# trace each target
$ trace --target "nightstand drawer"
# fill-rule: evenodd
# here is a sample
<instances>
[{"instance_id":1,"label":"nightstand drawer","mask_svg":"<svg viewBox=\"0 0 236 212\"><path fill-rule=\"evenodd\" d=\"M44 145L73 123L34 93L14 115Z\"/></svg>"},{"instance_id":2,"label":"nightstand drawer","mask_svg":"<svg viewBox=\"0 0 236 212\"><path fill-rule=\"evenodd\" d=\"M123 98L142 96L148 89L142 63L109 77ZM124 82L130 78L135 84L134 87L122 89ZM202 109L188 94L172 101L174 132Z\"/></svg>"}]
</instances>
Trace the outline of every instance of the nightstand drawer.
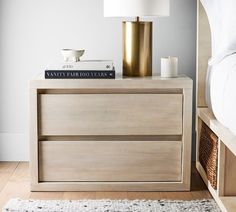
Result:
<instances>
[{"instance_id":1,"label":"nightstand drawer","mask_svg":"<svg viewBox=\"0 0 236 212\"><path fill-rule=\"evenodd\" d=\"M43 94L39 96L40 102L40 134L45 136L56 135L182 135L182 94L63 94L56 95L52 94Z\"/></svg>"},{"instance_id":2,"label":"nightstand drawer","mask_svg":"<svg viewBox=\"0 0 236 212\"><path fill-rule=\"evenodd\" d=\"M48 182L55 181L62 182L66 181L70 182L95 181L105 181L109 182L116 181L132 181L141 182L145 181L154 182L160 181L165 182L179 182L182 178L182 154L181 150L182 142L178 141L44 141L39 143L39 180L42 182Z\"/></svg>"}]
</instances>

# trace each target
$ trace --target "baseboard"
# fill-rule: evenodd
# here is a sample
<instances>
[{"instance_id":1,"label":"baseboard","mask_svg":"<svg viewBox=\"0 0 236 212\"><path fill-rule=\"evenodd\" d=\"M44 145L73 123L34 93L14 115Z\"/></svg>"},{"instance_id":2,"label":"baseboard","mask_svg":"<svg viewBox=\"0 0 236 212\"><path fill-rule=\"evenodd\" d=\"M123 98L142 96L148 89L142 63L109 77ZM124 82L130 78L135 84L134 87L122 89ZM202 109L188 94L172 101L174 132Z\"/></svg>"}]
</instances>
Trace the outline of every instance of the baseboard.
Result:
<instances>
[{"instance_id":1,"label":"baseboard","mask_svg":"<svg viewBox=\"0 0 236 212\"><path fill-rule=\"evenodd\" d=\"M28 161L29 159L29 140L27 134L21 133L0 133L0 161Z\"/></svg>"}]
</instances>

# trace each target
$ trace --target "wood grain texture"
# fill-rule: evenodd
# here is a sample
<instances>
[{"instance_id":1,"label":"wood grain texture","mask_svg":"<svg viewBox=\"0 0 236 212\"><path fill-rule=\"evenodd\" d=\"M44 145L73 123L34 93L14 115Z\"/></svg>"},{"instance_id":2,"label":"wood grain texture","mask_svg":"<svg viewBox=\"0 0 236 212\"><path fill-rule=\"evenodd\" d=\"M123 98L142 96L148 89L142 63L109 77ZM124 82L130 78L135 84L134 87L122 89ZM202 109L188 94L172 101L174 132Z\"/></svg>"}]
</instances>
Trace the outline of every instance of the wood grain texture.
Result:
<instances>
[{"instance_id":1,"label":"wood grain texture","mask_svg":"<svg viewBox=\"0 0 236 212\"><path fill-rule=\"evenodd\" d=\"M44 80L40 79L31 81L32 103L32 118L31 147L32 173L33 179L31 185L31 191L156 191L187 191L190 187L191 136L192 87L193 81L185 76L171 79L162 79L158 77L137 79L133 78L118 80ZM62 160L45 159L50 156L59 157L59 155L49 153L50 151L40 149L40 161L38 147L40 143L51 145L58 146ZM82 152L77 146L66 148L70 143L86 145L93 144ZM169 146L167 155L165 150L170 141L181 145L173 151ZM50 172L52 166L55 171L61 170L69 175L60 180L61 175ZM110 152L105 150L114 144L119 146L120 155L124 155L125 160L115 152L115 148L111 148ZM79 149L76 153L84 154L87 158L80 161L76 158L74 149ZM85 165L94 169L93 175L88 175ZM50 165L50 161L54 163L63 162L61 166L56 164ZM102 170L96 170L97 163ZM156 145L163 143L159 150ZM123 174L127 170L134 173ZM173 159L175 166L169 162ZM47 173L50 178L44 179ZM159 154L154 156L153 150ZM64 143L64 149L59 145ZM137 161L141 168L138 170ZM80 165L75 167L75 162ZM163 147L164 153L160 153ZM78 173L82 175L78 179ZM83 167L80 162L84 161ZM36 95L38 99L34 102ZM102 145L103 141L107 145ZM124 154L129 153L129 157ZM143 143L138 147L136 145Z\"/></svg>"},{"instance_id":2,"label":"wood grain texture","mask_svg":"<svg viewBox=\"0 0 236 212\"><path fill-rule=\"evenodd\" d=\"M192 136L192 126L192 89L184 89L184 93L183 110L183 139L182 137L183 143L183 148L182 152L183 152L182 164L182 168L183 178L182 180L184 184L183 186L186 189L190 190L190 183L191 176L190 178L191 172L191 158Z\"/></svg>"},{"instance_id":3,"label":"wood grain texture","mask_svg":"<svg viewBox=\"0 0 236 212\"><path fill-rule=\"evenodd\" d=\"M229 149L226 145L230 146L234 146L233 140L228 138L232 138L233 134L229 130L224 127L216 120L211 111L206 108L198 108L198 125L197 134L201 133L200 132L202 122L206 123L215 134L219 137L220 145L218 153L218 180L217 178L218 185L218 189L216 190L213 189L208 180L206 174L199 161L199 158L197 157L196 167L208 188L210 192L220 207L222 211L235 211L236 209L235 204L234 204L236 187L235 188L236 172L235 173L236 165L236 157ZM199 136L197 136L197 145L197 149L199 145Z\"/></svg>"},{"instance_id":4,"label":"wood grain texture","mask_svg":"<svg viewBox=\"0 0 236 212\"><path fill-rule=\"evenodd\" d=\"M188 77L183 75L176 78L163 78L156 76L151 77L135 78L124 78L112 80L108 79L102 80L104 79L93 80L95 79L89 80L91 79L85 80L74 79L70 80L70 79L65 80L63 79L47 80L42 76L40 76L36 79L30 81L31 88L44 89L42 90L60 89L64 90L75 89L84 89L88 91L91 90L98 90L102 89L104 91L108 91L119 90L121 89L126 91L126 92L130 89L147 90L145 91L156 89L175 89L192 88L192 81Z\"/></svg>"},{"instance_id":5,"label":"wood grain texture","mask_svg":"<svg viewBox=\"0 0 236 212\"><path fill-rule=\"evenodd\" d=\"M207 178L207 176L204 169L201 165L199 161L196 162L196 167L203 180L212 196L215 200L219 206L220 208L223 212L227 212L226 206L224 205L219 196L217 191L213 188Z\"/></svg>"},{"instance_id":6,"label":"wood grain texture","mask_svg":"<svg viewBox=\"0 0 236 212\"><path fill-rule=\"evenodd\" d=\"M63 199L64 193L65 192L42 192L44 193L40 192L31 192L30 195L30 197L28 198L33 199L48 200L59 200Z\"/></svg>"},{"instance_id":7,"label":"wood grain texture","mask_svg":"<svg viewBox=\"0 0 236 212\"><path fill-rule=\"evenodd\" d=\"M1 162L0 165L0 192L4 187L5 185L11 177L18 165L18 162Z\"/></svg>"},{"instance_id":8,"label":"wood grain texture","mask_svg":"<svg viewBox=\"0 0 236 212\"><path fill-rule=\"evenodd\" d=\"M197 96L196 94L197 100L197 106L200 107L207 107L206 101L205 98L205 89L206 77L208 66L208 60L210 59L211 55L211 35L210 28L207 16L205 11L202 5L199 0L197 0L198 4L197 13L197 75L196 73L197 79Z\"/></svg>"},{"instance_id":9,"label":"wood grain texture","mask_svg":"<svg viewBox=\"0 0 236 212\"><path fill-rule=\"evenodd\" d=\"M201 122L203 122L219 137L220 145L218 159L218 189L214 190L207 179L206 174L199 161L199 159L197 156L197 161L196 163L197 169L202 177L210 192L220 207L222 211L235 211L236 208L232 208L236 205L231 200L235 200L236 190L235 184L236 176L236 171L235 173L236 165L236 157L234 153L230 149L230 148L235 152L235 144L234 142L236 137L230 131L217 121L211 111L207 108L198 108L197 112L197 116L199 125L198 124L197 134L199 134L201 129ZM199 135L197 138L197 149L199 145Z\"/></svg>"},{"instance_id":10,"label":"wood grain texture","mask_svg":"<svg viewBox=\"0 0 236 212\"><path fill-rule=\"evenodd\" d=\"M198 163L199 159L199 152L200 140L200 136L202 125L203 124L202 121L198 116L197 114L196 117L196 126L195 124L196 130L196 160Z\"/></svg>"},{"instance_id":11,"label":"wood grain texture","mask_svg":"<svg viewBox=\"0 0 236 212\"><path fill-rule=\"evenodd\" d=\"M230 212L235 212L236 206L236 197L234 196L230 197L230 196L226 197L220 197L220 199L225 208L225 211Z\"/></svg>"},{"instance_id":12,"label":"wood grain texture","mask_svg":"<svg viewBox=\"0 0 236 212\"><path fill-rule=\"evenodd\" d=\"M69 141L62 142L52 141L49 142L40 142L39 161L40 166L39 173L39 180L42 182L50 182L56 181L61 182L65 181L69 182L88 181L101 182L118 181L142 182L145 181L161 181L165 182L172 181L182 181L181 153L182 143L177 141L152 142L146 141L133 142L125 141L121 142L111 141L102 142L76 141L71 142Z\"/></svg>"},{"instance_id":13,"label":"wood grain texture","mask_svg":"<svg viewBox=\"0 0 236 212\"><path fill-rule=\"evenodd\" d=\"M223 142L219 139L218 142L218 169L217 176L218 174L217 186L217 190L218 196L224 196L225 194L225 169L227 168L226 165L225 161L226 159L226 147Z\"/></svg>"},{"instance_id":14,"label":"wood grain texture","mask_svg":"<svg viewBox=\"0 0 236 212\"><path fill-rule=\"evenodd\" d=\"M236 156L227 148L226 147L225 158L225 167L224 184L224 196L234 196L236 197L236 162ZM235 209L236 211L236 208Z\"/></svg>"},{"instance_id":15,"label":"wood grain texture","mask_svg":"<svg viewBox=\"0 0 236 212\"><path fill-rule=\"evenodd\" d=\"M38 184L31 186L31 191L53 191L74 192L79 191L86 192L84 191L111 192L134 192L141 191L145 192L156 191L164 191L169 192L174 191L178 192L179 191L190 191L184 187L183 186L183 182L150 182L144 181L146 182L39 182Z\"/></svg>"},{"instance_id":16,"label":"wood grain texture","mask_svg":"<svg viewBox=\"0 0 236 212\"><path fill-rule=\"evenodd\" d=\"M17 171L17 167L15 175L14 173L14 178L17 178L18 173L21 173L18 181L12 182L10 178L6 183L5 181L4 190L0 194L0 212L2 208L10 198L35 199L40 199L44 200L53 199L69 199L73 200L86 199L102 199L106 198L111 199L144 199L157 200L161 199L184 200L188 200L207 199L212 198L206 187L202 181L199 175L194 166L192 168L192 183L190 192L30 192L29 186L30 184L28 176L29 172L28 163L22 163L25 165L19 165L20 171ZM11 164L7 163L3 165L8 171L12 170ZM229 202L232 199L230 204L232 207L234 202L232 197L225 200L221 200ZM4 169L1 169L2 162L0 162L0 173L4 172Z\"/></svg>"},{"instance_id":17,"label":"wood grain texture","mask_svg":"<svg viewBox=\"0 0 236 212\"><path fill-rule=\"evenodd\" d=\"M198 18L197 17L198 22L197 37L197 93L197 115L196 119L197 121L196 128L197 138L196 147L197 149L196 166L200 174L212 195L220 207L222 211L227 211L232 212L236 211L236 198L235 181L236 173L235 175L236 161L236 136L220 123L214 116L211 110L208 109L205 99L205 86L208 62L208 60L211 56L211 39L210 28L207 16L201 3L200 0L197 0L198 4L197 12ZM218 190L214 190L207 179L206 174L204 170L199 162L198 154L199 142L199 135L201 128L202 121L219 137L220 148L218 152ZM234 195L230 197L226 195Z\"/></svg>"},{"instance_id":18,"label":"wood grain texture","mask_svg":"<svg viewBox=\"0 0 236 212\"><path fill-rule=\"evenodd\" d=\"M25 162L20 162L14 172L10 179L11 182L28 182L30 179L29 167L29 163Z\"/></svg>"},{"instance_id":19,"label":"wood grain texture","mask_svg":"<svg viewBox=\"0 0 236 212\"><path fill-rule=\"evenodd\" d=\"M20 162L0 162L0 174L4 173L8 173L12 174L15 170L17 167L19 163Z\"/></svg>"},{"instance_id":20,"label":"wood grain texture","mask_svg":"<svg viewBox=\"0 0 236 212\"><path fill-rule=\"evenodd\" d=\"M30 123L29 127L30 147L30 168L31 180L31 184L34 185L38 183L38 149L39 125L39 121L38 117L40 116L39 113L38 106L39 108L38 97L38 89L31 87L30 88Z\"/></svg>"},{"instance_id":21,"label":"wood grain texture","mask_svg":"<svg viewBox=\"0 0 236 212\"><path fill-rule=\"evenodd\" d=\"M45 136L50 135L135 135L182 135L182 94L97 94L69 95L71 94L61 95L57 95L40 95L41 113L41 134Z\"/></svg>"},{"instance_id":22,"label":"wood grain texture","mask_svg":"<svg viewBox=\"0 0 236 212\"><path fill-rule=\"evenodd\" d=\"M27 163L22 163L22 162L18 164L11 176L8 180L3 188L0 193L0 210L6 203L9 199L13 198L17 198L28 199L30 195L30 186L29 179L30 181L29 172L29 164ZM1 164L0 166L0 171L1 169Z\"/></svg>"},{"instance_id":23,"label":"wood grain texture","mask_svg":"<svg viewBox=\"0 0 236 212\"><path fill-rule=\"evenodd\" d=\"M212 111L207 108L199 108L198 107L197 112L198 117L202 119L207 125L221 140L227 147L227 148L231 150L234 155L236 156L236 135L235 135L227 128L222 125L215 117L212 112Z\"/></svg>"},{"instance_id":24,"label":"wood grain texture","mask_svg":"<svg viewBox=\"0 0 236 212\"><path fill-rule=\"evenodd\" d=\"M105 194L108 196L106 197L101 195L100 194L101 198L96 196L98 195L96 194L100 192L64 192L63 193L63 199L72 200L90 199L95 199L99 198L97 199L109 198L113 196L115 196L116 200L118 198L118 194L119 192L104 192ZM125 192L121 192L121 196L122 195L126 196L128 194ZM42 192L38 192L36 193L40 193ZM99 193L102 193L103 193L103 192L102 192ZM116 193L117 193L117 197L116 194Z\"/></svg>"}]
</instances>

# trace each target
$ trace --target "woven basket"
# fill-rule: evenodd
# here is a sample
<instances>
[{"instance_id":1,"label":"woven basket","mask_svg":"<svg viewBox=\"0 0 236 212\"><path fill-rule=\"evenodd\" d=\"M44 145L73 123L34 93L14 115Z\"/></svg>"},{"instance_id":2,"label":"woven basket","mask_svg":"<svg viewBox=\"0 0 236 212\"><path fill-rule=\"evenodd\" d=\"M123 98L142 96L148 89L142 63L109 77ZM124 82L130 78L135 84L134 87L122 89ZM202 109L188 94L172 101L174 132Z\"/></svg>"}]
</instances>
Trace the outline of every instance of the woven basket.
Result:
<instances>
[{"instance_id":1,"label":"woven basket","mask_svg":"<svg viewBox=\"0 0 236 212\"><path fill-rule=\"evenodd\" d=\"M218 155L218 138L210 129L204 122L202 125L200 136L199 156L199 160L206 173L208 179L210 183L215 190L217 189L217 183Z\"/></svg>"}]
</instances>

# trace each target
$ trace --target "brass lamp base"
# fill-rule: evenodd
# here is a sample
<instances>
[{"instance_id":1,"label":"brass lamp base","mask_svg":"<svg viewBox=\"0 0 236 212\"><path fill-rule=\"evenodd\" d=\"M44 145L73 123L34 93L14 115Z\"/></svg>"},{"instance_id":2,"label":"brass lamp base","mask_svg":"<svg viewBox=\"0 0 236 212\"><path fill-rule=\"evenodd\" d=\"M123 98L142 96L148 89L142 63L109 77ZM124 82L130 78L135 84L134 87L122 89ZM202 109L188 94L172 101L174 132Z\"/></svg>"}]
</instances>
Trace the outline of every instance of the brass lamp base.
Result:
<instances>
[{"instance_id":1,"label":"brass lamp base","mask_svg":"<svg viewBox=\"0 0 236 212\"><path fill-rule=\"evenodd\" d=\"M152 22L140 22L138 18L138 22L123 22L123 76L130 77L139 77L152 76Z\"/></svg>"}]
</instances>

